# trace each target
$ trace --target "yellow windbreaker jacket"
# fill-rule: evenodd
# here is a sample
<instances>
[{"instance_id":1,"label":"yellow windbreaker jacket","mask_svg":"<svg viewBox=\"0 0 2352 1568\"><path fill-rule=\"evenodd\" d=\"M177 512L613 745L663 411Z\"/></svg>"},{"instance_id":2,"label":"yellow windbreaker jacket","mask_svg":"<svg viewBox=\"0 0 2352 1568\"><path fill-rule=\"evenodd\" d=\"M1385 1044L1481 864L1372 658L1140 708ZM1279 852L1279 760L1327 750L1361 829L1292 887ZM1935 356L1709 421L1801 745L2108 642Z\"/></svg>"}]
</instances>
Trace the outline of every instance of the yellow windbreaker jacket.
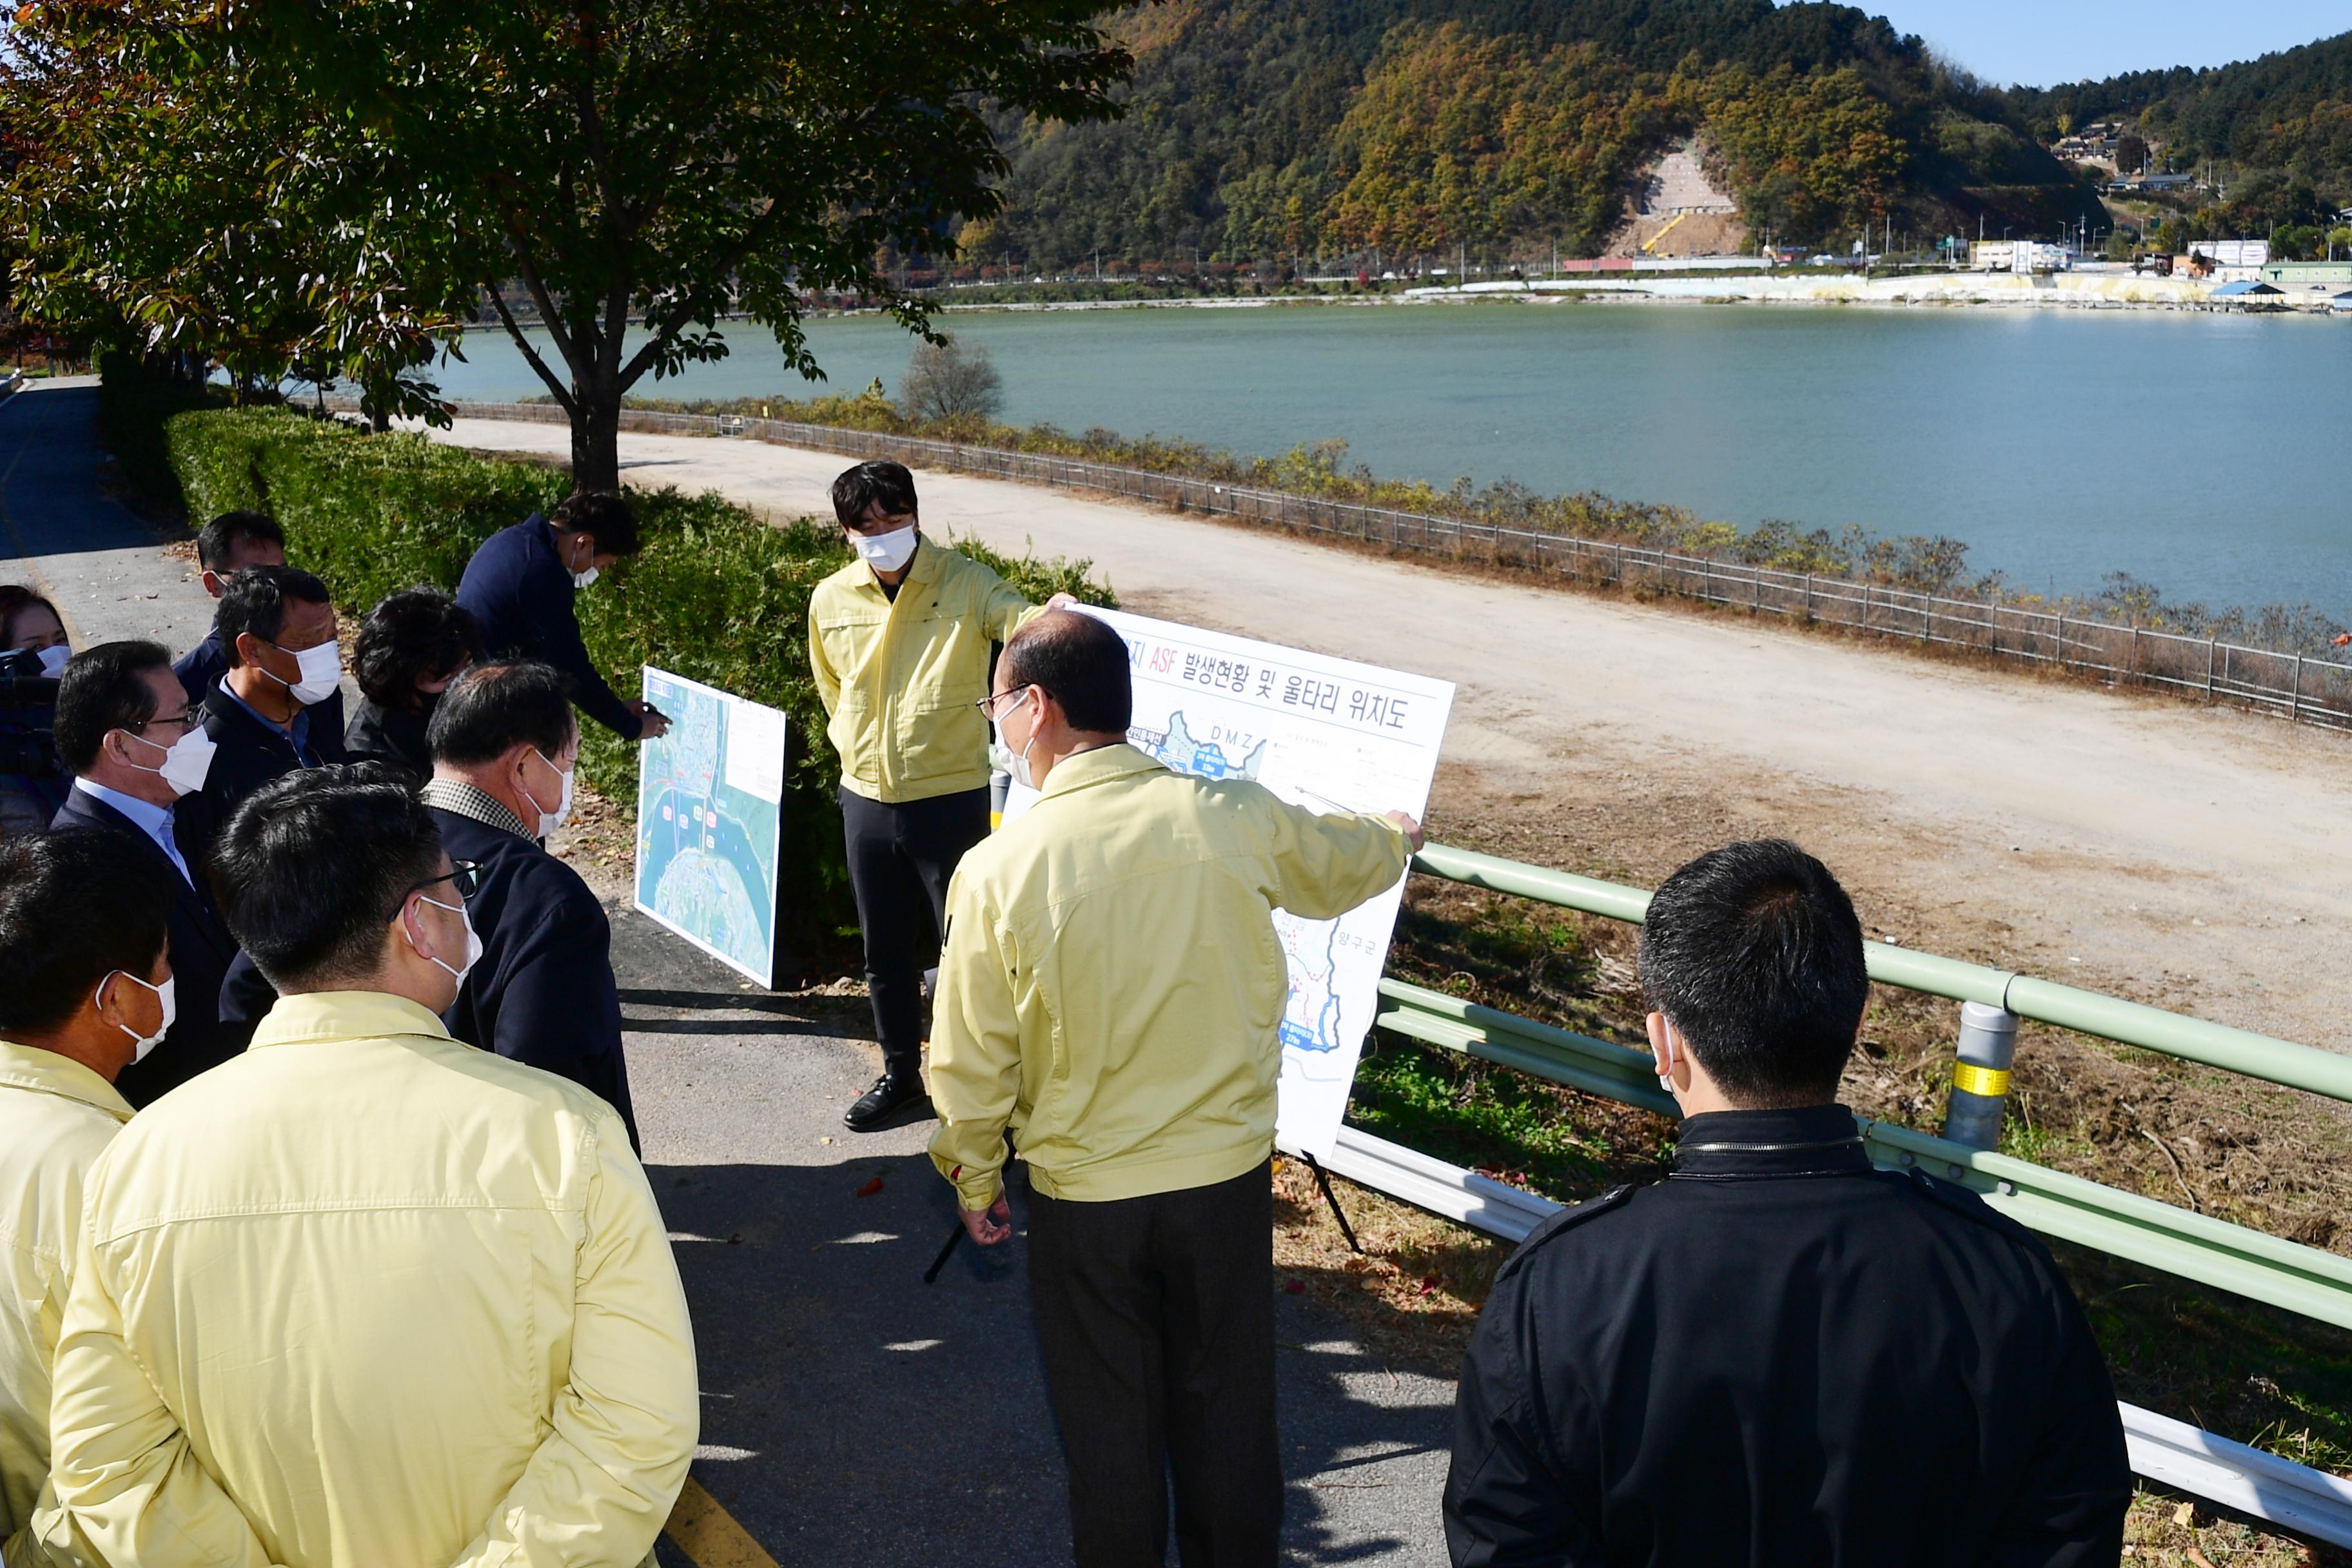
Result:
<instances>
[{"instance_id":1,"label":"yellow windbreaker jacket","mask_svg":"<svg viewBox=\"0 0 2352 1568\"><path fill-rule=\"evenodd\" d=\"M992 571L938 543L925 535L894 601L885 595L869 564L856 560L817 584L810 599L808 640L813 674L830 719L828 736L842 760L842 784L868 799L897 805L987 786L988 724L973 705L990 690L992 644L1002 644L1017 626L1041 612Z\"/></svg>"},{"instance_id":2,"label":"yellow windbreaker jacket","mask_svg":"<svg viewBox=\"0 0 2352 1568\"><path fill-rule=\"evenodd\" d=\"M1288 993L1287 961L1270 918L1275 907L1311 919L1334 918L1397 882L1410 859L1404 834L1385 817L1318 814L1284 803L1255 783L1181 776L1123 743L1056 763L1030 811L964 856L948 893L949 925L930 1043L930 1092L941 1121L930 1153L967 1208L987 1207L1000 1189L1003 1128L1012 1125L1035 1188L1053 1197L1104 1202L1203 1185L1237 1177L1271 1155L1280 1058L1277 1031Z\"/></svg>"},{"instance_id":3,"label":"yellow windbreaker jacket","mask_svg":"<svg viewBox=\"0 0 2352 1568\"><path fill-rule=\"evenodd\" d=\"M246 1053L155 1102L119 1136L90 1177L85 1227L56 1364L52 1473L65 1519L97 1560L147 1568L438 1564L640 1564L682 1487L699 1428L696 1367L686 1305L662 1219L616 1113L578 1085L454 1041L422 1005L377 993L287 995L276 1004Z\"/></svg>"},{"instance_id":4,"label":"yellow windbreaker jacket","mask_svg":"<svg viewBox=\"0 0 2352 1568\"><path fill-rule=\"evenodd\" d=\"M81 1219L87 1174L132 1112L107 1080L88 1068L55 1053L0 1041L0 1266L6 1273L0 1289L0 1541L8 1568L47 1562L28 1528L48 1477L51 1371Z\"/></svg>"}]
</instances>

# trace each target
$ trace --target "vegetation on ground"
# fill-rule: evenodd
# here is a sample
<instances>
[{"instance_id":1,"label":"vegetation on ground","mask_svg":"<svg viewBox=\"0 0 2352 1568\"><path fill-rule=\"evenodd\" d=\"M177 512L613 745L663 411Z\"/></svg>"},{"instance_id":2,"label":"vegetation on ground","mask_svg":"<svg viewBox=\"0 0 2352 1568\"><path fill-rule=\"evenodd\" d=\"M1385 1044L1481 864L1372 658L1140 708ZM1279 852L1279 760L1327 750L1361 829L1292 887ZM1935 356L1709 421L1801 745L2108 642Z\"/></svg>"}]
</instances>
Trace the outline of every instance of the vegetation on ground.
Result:
<instances>
[{"instance_id":1,"label":"vegetation on ground","mask_svg":"<svg viewBox=\"0 0 2352 1568\"><path fill-rule=\"evenodd\" d=\"M2045 139L2104 120L2118 121L2171 170L2217 176L2227 195L2194 195L2166 224L2164 240L2175 248L2191 239L2267 236L2282 255L2318 255L2326 250L2339 213L2352 208L2352 32L2254 58L2201 70L2184 67L2125 73L2095 81L2011 89L2004 98L2020 120ZM2352 244L2349 238L2336 241L2340 257Z\"/></svg>"},{"instance_id":2,"label":"vegetation on ground","mask_svg":"<svg viewBox=\"0 0 2352 1568\"><path fill-rule=\"evenodd\" d=\"M963 231L967 263L1070 264L1092 255L1164 262L1192 256L1243 262L1370 248L1443 258L1595 252L1622 209L1634 169L1678 138L1699 135L1751 227L1809 242L1895 227L1927 237L2014 224L2025 229L2099 216L2090 191L2029 136L2007 102L1865 11L1833 5L1776 6L1768 0L1377 0L1336 11L1313 0L1184 0L1122 11L1113 26L1138 59L1121 121L1073 126L1008 114L999 127L1012 160L1003 213Z\"/></svg>"},{"instance_id":3,"label":"vegetation on ground","mask_svg":"<svg viewBox=\"0 0 2352 1568\"><path fill-rule=\"evenodd\" d=\"M803 961L837 973L839 935L855 930L835 793L837 772L805 647L808 600L814 584L852 559L835 527L803 517L775 525L716 495L663 489L634 492L646 544L577 600L583 636L595 664L625 689L646 662L784 710L793 727L782 832L796 851L783 859L782 900ZM295 561L325 580L345 616L358 616L390 591L422 584L455 590L469 555L492 532L553 506L572 487L559 468L480 457L411 434L377 435L286 408L188 408L182 398L110 384L108 426L131 478L152 478L160 451L168 488L194 521L241 507L266 511L285 526ZM1083 561L1012 559L971 541L955 546L992 567L1037 602L1065 590L1088 603L1116 603ZM628 811L635 802L635 749L591 722L584 726L582 769L596 791ZM131 373L118 360L110 384ZM141 412L160 422L139 430Z\"/></svg>"}]
</instances>

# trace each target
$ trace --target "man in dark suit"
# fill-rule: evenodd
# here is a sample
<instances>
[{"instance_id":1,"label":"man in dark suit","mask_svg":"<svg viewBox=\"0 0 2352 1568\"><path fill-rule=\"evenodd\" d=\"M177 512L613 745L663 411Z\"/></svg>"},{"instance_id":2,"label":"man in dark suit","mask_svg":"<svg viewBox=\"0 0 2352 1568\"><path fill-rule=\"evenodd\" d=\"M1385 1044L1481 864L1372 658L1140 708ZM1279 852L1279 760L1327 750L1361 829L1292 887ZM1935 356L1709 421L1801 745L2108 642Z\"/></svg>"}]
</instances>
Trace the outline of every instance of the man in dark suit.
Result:
<instances>
[{"instance_id":1,"label":"man in dark suit","mask_svg":"<svg viewBox=\"0 0 2352 1568\"><path fill-rule=\"evenodd\" d=\"M287 563L283 531L274 520L257 511L234 510L217 515L200 531L196 543L203 586L215 600L221 599L236 574L250 566L285 566ZM202 705L230 666L217 618L204 638L173 666L192 703ZM313 707L311 722L340 736L346 729L340 690Z\"/></svg>"},{"instance_id":2,"label":"man in dark suit","mask_svg":"<svg viewBox=\"0 0 2352 1568\"><path fill-rule=\"evenodd\" d=\"M203 725L217 748L197 811L198 825L215 833L244 798L261 784L288 772L342 761L346 757L340 729L321 719L322 705L336 690L341 668L335 613L324 584L309 573L284 566L254 566L238 573L224 593L216 623L231 665L203 700Z\"/></svg>"},{"instance_id":3,"label":"man in dark suit","mask_svg":"<svg viewBox=\"0 0 2352 1568\"><path fill-rule=\"evenodd\" d=\"M581 710L626 741L658 739L667 731L667 720L641 700L625 700L614 692L588 657L577 621L574 595L622 556L637 552L641 543L634 513L625 500L612 492L583 491L567 497L548 519L536 514L487 539L468 562L458 586L458 602L480 622L484 648L494 657L519 657L546 661L571 680L572 699Z\"/></svg>"},{"instance_id":4,"label":"man in dark suit","mask_svg":"<svg viewBox=\"0 0 2352 1568\"><path fill-rule=\"evenodd\" d=\"M449 686L436 708L428 731L435 772L421 792L454 863L473 865L476 886L465 904L483 952L467 975L446 1022L457 1038L573 1080L606 1099L636 1140L605 910L578 874L536 842L562 823L571 805L579 733L564 677L543 662L509 660L478 667Z\"/></svg>"},{"instance_id":5,"label":"man in dark suit","mask_svg":"<svg viewBox=\"0 0 2352 1568\"><path fill-rule=\"evenodd\" d=\"M178 1001L177 1018L154 1050L121 1073L117 1089L136 1107L243 1050L250 1029L219 1021L216 994L237 948L215 906L204 873L208 846L181 817L178 802L203 784L213 749L173 673L167 650L156 642L121 641L88 648L68 661L60 679L55 732L61 760L77 779L52 826L99 828L122 835L171 869L173 895L168 921L169 944Z\"/></svg>"}]
</instances>

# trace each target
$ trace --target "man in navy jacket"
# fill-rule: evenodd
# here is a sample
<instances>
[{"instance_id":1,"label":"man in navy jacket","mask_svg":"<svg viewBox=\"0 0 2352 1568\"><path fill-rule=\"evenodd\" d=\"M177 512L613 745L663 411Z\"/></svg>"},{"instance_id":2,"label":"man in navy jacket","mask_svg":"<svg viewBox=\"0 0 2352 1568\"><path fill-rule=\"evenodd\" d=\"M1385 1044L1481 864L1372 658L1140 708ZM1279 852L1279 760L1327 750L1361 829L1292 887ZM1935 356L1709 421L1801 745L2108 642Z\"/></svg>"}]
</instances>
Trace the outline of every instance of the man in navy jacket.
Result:
<instances>
[{"instance_id":1,"label":"man in navy jacket","mask_svg":"<svg viewBox=\"0 0 2352 1568\"><path fill-rule=\"evenodd\" d=\"M1870 996L1862 927L1847 896L1822 863L1783 840L1734 843L1689 863L1659 887L1647 910L1638 953L1656 1071L1685 1113L1674 1173L1559 1213L1537 1229L1497 1278L1463 1364L1444 1521L1454 1568L1566 1568L1633 1563L1665 1568L1789 1563L1813 1565L2000 1564L2007 1568L2084 1568L2117 1563L2133 1483L2113 1386L2083 1311L2042 1242L1969 1190L1917 1173L1876 1170L1837 1090Z\"/></svg>"},{"instance_id":2,"label":"man in navy jacket","mask_svg":"<svg viewBox=\"0 0 2352 1568\"><path fill-rule=\"evenodd\" d=\"M625 700L615 694L588 657L577 619L573 595L625 554L635 554L641 543L634 513L625 500L611 492L582 491L566 498L548 519L536 514L487 539L467 563L458 588L458 602L481 623L483 647L493 656L537 659L551 666L570 680L572 700L586 713L626 741L658 739L667 731L667 720L641 700Z\"/></svg>"},{"instance_id":3,"label":"man in navy jacket","mask_svg":"<svg viewBox=\"0 0 2352 1568\"><path fill-rule=\"evenodd\" d=\"M475 868L464 904L483 952L466 976L447 1021L453 1034L473 1045L568 1078L606 1099L637 1139L621 1037L620 1009L610 955L610 926L602 904L578 874L536 842L561 823L569 809L580 732L562 675L543 662L511 660L478 666L450 685L437 706L428 732L435 773L421 792L454 863Z\"/></svg>"},{"instance_id":4,"label":"man in navy jacket","mask_svg":"<svg viewBox=\"0 0 2352 1568\"><path fill-rule=\"evenodd\" d=\"M203 586L215 600L220 600L237 574L251 565L285 566L287 563L283 531L275 520L257 511L235 510L215 516L200 532L196 543ZM173 665L173 672L180 679L191 703L202 705L229 668L231 661L217 618L204 638ZM312 723L341 736L345 727L340 690L312 707Z\"/></svg>"},{"instance_id":5,"label":"man in navy jacket","mask_svg":"<svg viewBox=\"0 0 2352 1568\"><path fill-rule=\"evenodd\" d=\"M171 872L173 898L168 918L169 950L175 979L176 1019L152 1054L122 1070L116 1088L131 1105L143 1106L185 1080L244 1050L250 1026L221 1023L215 999L237 947L214 904L204 868L209 847L178 809L180 796L200 782L188 759L205 752L201 731L162 644L134 640L98 645L71 658L61 677L56 718L57 741L62 763L78 776L52 826L104 828L134 842Z\"/></svg>"}]
</instances>

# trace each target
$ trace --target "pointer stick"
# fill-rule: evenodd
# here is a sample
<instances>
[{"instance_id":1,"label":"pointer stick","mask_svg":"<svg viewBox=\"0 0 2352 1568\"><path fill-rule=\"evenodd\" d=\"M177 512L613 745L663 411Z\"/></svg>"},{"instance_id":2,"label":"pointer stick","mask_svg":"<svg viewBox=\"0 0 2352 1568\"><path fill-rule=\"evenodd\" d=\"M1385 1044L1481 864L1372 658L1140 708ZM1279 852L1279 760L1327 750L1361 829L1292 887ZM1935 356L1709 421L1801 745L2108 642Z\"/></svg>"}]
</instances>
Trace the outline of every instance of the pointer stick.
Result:
<instances>
[{"instance_id":1,"label":"pointer stick","mask_svg":"<svg viewBox=\"0 0 2352 1568\"><path fill-rule=\"evenodd\" d=\"M925 1285L932 1285L966 1233L960 1216L955 1222L947 1240L923 1275L922 1280Z\"/></svg>"}]
</instances>

